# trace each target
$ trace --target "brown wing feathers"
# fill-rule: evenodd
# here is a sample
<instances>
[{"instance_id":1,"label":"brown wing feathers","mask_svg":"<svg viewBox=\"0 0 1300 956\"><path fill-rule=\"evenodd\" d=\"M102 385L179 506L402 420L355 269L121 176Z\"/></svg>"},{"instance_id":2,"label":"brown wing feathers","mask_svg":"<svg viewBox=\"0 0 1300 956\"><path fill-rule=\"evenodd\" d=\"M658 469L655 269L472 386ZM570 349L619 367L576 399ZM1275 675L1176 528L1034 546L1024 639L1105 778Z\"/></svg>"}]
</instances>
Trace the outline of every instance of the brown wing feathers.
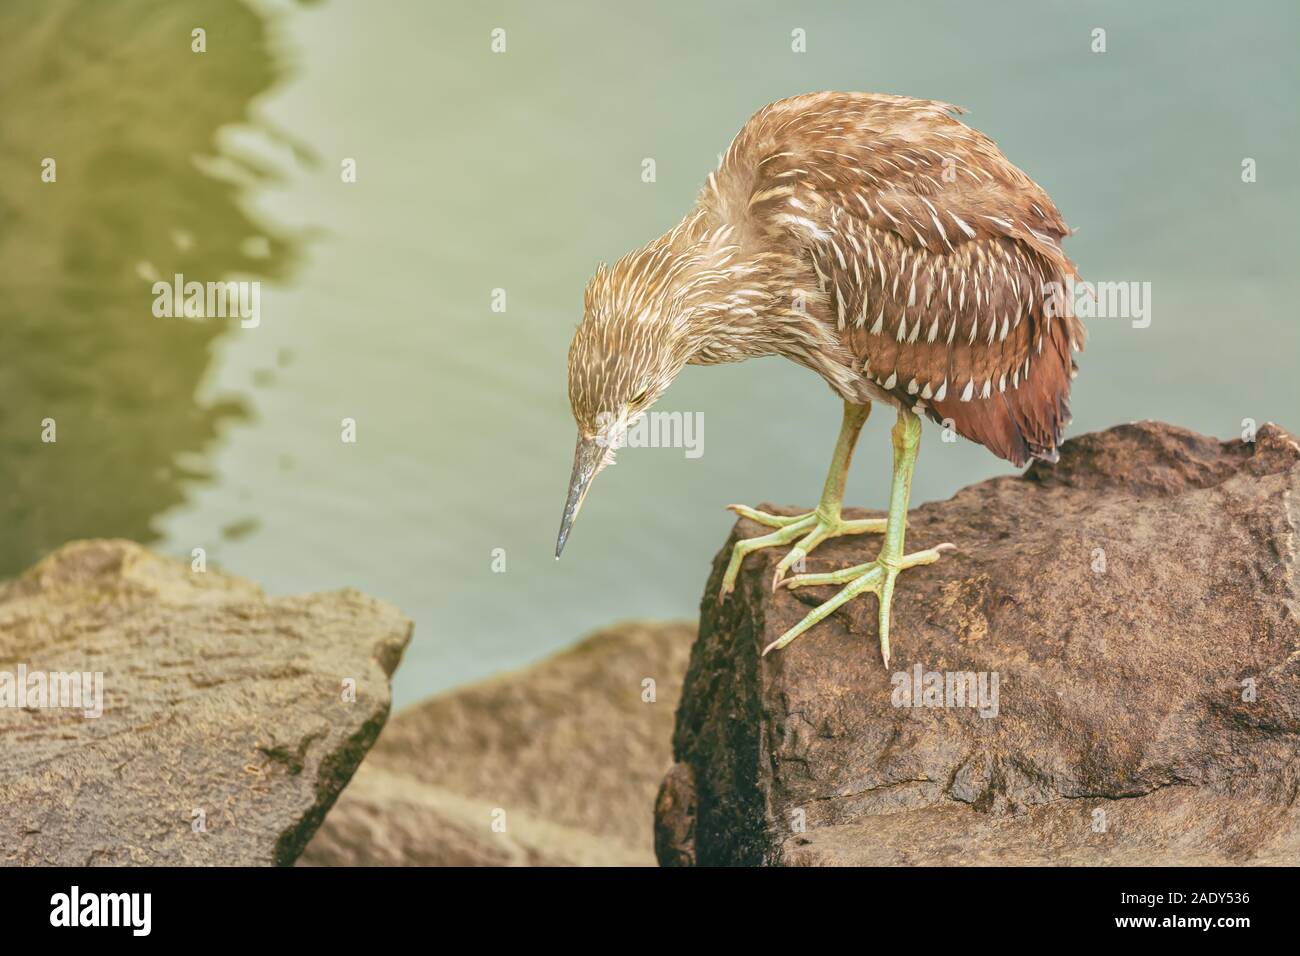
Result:
<instances>
[{"instance_id":1,"label":"brown wing feathers","mask_svg":"<svg viewBox=\"0 0 1300 956\"><path fill-rule=\"evenodd\" d=\"M793 117L777 111L778 127L755 184L750 208L803 243L832 302L844 342L879 386L1019 466L1032 456L1053 460L1069 413L1066 402L1073 370L1072 351L1083 348L1084 328L1056 299L1050 316L1045 289L1064 285L1075 269L1058 244L1069 231L1044 191L1004 158L991 141L946 115L946 103L839 93L816 107L790 100Z\"/></svg>"}]
</instances>

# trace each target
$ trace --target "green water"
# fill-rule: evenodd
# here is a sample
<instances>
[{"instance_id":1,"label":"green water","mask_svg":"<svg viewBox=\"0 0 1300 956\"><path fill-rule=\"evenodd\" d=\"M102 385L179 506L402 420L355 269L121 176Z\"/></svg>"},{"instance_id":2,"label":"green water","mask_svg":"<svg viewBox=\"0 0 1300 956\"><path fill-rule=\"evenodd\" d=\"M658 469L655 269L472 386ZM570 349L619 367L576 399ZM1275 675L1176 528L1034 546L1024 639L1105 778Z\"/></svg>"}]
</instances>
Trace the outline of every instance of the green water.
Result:
<instances>
[{"instance_id":1,"label":"green water","mask_svg":"<svg viewBox=\"0 0 1300 956\"><path fill-rule=\"evenodd\" d=\"M620 616L693 616L711 557L730 527L727 501L812 503L838 426L839 404L817 378L779 360L686 370L660 407L704 414L704 455L689 460L680 449L628 449L595 486L561 564L551 557L573 447L563 364L589 272L675 223L734 132L757 106L791 93L827 88L891 91L955 101L1054 197L1078 235L1067 246L1088 278L1152 282L1152 325L1096 321L1073 399L1076 433L1149 416L1230 438L1247 418L1298 426L1297 221L1296 3L1269 3L497 3L371 2L279 3L5 0L0 12L0 571L11 575L69 538L126 535L182 557L203 546L212 561L280 593L354 586L397 603L418 625L396 685L398 702L535 659ZM262 281L261 324L153 317L150 276ZM921 452L913 500L931 500L1010 468L975 446L943 444L931 429ZM888 475L887 411L869 421L847 494L851 504L883 506ZM1107 53L1090 52L1092 28L1107 30ZM1241 182L1243 157L1257 161L1258 182ZM340 441L341 419L357 421L357 442ZM506 53L489 51L494 27L506 29ZM57 181L41 182L43 158L57 159ZM57 443L40 441L44 418L57 421ZM206 29L207 52L191 52L193 28ZM790 51L793 29L806 30L807 53ZM506 289L506 313L490 310L494 288ZM341 181L343 159L356 160L357 182ZM644 158L656 160L657 182L641 181Z\"/></svg>"}]
</instances>

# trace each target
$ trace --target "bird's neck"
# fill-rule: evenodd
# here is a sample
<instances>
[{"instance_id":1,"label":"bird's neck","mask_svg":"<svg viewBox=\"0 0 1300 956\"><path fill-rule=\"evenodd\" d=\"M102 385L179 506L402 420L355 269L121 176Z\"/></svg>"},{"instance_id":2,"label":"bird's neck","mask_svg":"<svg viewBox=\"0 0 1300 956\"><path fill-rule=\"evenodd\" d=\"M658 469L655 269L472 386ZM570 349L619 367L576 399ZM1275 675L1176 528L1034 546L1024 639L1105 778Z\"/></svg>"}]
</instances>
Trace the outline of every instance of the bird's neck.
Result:
<instances>
[{"instance_id":1,"label":"bird's neck","mask_svg":"<svg viewBox=\"0 0 1300 956\"><path fill-rule=\"evenodd\" d=\"M854 388L847 383L857 376L832 319L828 317L826 297L810 264L802 257L751 243L738 242L731 228L692 231L680 227L646 247L651 255L664 255L686 264L679 275L673 299L677 304L674 324L685 341L689 364L718 364L771 355L784 356L823 375L836 389L846 393Z\"/></svg>"},{"instance_id":2,"label":"bird's neck","mask_svg":"<svg viewBox=\"0 0 1300 956\"><path fill-rule=\"evenodd\" d=\"M674 229L619 261L605 279L604 292L611 313L630 321L655 323L660 341L665 342L677 371L684 364L718 364L771 355L783 356L818 373L846 398L856 393L861 378L827 311L827 298L810 263L801 256L743 239L736 229L697 209Z\"/></svg>"}]
</instances>

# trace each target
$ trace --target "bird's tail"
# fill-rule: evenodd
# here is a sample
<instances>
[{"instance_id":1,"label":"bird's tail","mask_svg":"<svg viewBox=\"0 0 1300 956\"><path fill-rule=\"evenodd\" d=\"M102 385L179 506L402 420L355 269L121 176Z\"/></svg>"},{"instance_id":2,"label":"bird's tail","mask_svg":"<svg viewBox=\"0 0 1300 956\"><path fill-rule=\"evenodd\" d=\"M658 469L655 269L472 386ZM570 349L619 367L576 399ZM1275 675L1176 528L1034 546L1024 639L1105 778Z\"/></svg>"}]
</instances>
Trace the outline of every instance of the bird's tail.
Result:
<instances>
[{"instance_id":1,"label":"bird's tail","mask_svg":"<svg viewBox=\"0 0 1300 956\"><path fill-rule=\"evenodd\" d=\"M995 454L1022 468L1032 457L1055 463L1065 427L1071 419L1068 403L1071 382L1077 370L1072 353L1083 348L1085 332L1081 322L1070 313L1058 319L1050 320L1042 333L1042 350L1031 349L1027 374L1021 377L1017 386L964 402L954 396L930 406L929 416L941 424L951 423L959 434L986 447Z\"/></svg>"}]
</instances>

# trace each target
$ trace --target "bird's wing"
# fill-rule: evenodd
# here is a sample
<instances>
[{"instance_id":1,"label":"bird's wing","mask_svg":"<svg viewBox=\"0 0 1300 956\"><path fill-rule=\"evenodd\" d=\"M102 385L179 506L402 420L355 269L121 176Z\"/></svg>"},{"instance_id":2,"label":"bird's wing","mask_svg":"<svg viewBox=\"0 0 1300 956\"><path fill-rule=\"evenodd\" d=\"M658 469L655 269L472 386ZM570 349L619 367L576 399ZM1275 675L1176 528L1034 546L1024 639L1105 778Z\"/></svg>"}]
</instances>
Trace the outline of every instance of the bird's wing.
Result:
<instances>
[{"instance_id":1,"label":"bird's wing","mask_svg":"<svg viewBox=\"0 0 1300 956\"><path fill-rule=\"evenodd\" d=\"M1066 401L1074 367L1072 353L1084 345L1084 328L1065 306L1075 268L1059 244L1070 231L1044 191L1005 158L992 141L948 115L955 108L942 102L865 94L815 94L775 103L746 124L725 160L753 171L745 189L748 221L777 243L797 246L814 266L843 341L877 384L940 421L949 419L960 433L1019 465L1034 456L1053 460L1068 413Z\"/></svg>"}]
</instances>

